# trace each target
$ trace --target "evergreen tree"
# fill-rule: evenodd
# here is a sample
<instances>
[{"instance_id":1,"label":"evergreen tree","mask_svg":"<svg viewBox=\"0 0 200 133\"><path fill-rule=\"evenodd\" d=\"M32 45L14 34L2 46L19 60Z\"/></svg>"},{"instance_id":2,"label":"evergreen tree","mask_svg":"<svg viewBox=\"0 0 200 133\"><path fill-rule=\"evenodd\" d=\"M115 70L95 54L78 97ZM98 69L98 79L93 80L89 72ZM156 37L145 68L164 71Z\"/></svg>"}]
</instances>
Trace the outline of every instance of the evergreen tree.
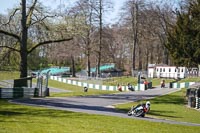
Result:
<instances>
[{"instance_id":1,"label":"evergreen tree","mask_svg":"<svg viewBox=\"0 0 200 133\"><path fill-rule=\"evenodd\" d=\"M166 45L169 51L174 63L177 65L179 65L191 67L197 67L198 64L200 64L200 0L190 0L189 5L186 10L178 11L176 11L177 18L176 23L176 24L172 26L172 29L168 31L168 42Z\"/></svg>"}]
</instances>

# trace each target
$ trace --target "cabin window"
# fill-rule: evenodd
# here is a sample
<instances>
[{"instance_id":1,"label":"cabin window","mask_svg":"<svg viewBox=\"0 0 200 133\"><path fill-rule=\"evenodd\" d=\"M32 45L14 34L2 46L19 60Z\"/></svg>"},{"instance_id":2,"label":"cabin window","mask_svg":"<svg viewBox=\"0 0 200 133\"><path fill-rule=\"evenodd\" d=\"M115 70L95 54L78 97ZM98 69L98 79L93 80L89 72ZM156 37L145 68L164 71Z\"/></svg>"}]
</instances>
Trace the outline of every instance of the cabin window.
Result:
<instances>
[{"instance_id":1,"label":"cabin window","mask_svg":"<svg viewBox=\"0 0 200 133\"><path fill-rule=\"evenodd\" d=\"M180 71L183 72L183 69Z\"/></svg>"},{"instance_id":2,"label":"cabin window","mask_svg":"<svg viewBox=\"0 0 200 133\"><path fill-rule=\"evenodd\" d=\"M157 71L158 73L158 69L157 67Z\"/></svg>"},{"instance_id":3,"label":"cabin window","mask_svg":"<svg viewBox=\"0 0 200 133\"><path fill-rule=\"evenodd\" d=\"M171 68L169 68L169 72L171 72Z\"/></svg>"},{"instance_id":4,"label":"cabin window","mask_svg":"<svg viewBox=\"0 0 200 133\"><path fill-rule=\"evenodd\" d=\"M162 68L160 68L160 72L162 72Z\"/></svg>"},{"instance_id":5,"label":"cabin window","mask_svg":"<svg viewBox=\"0 0 200 133\"><path fill-rule=\"evenodd\" d=\"M177 69L175 67L175 73Z\"/></svg>"},{"instance_id":6,"label":"cabin window","mask_svg":"<svg viewBox=\"0 0 200 133\"><path fill-rule=\"evenodd\" d=\"M165 68L163 68L163 72L165 72Z\"/></svg>"}]
</instances>

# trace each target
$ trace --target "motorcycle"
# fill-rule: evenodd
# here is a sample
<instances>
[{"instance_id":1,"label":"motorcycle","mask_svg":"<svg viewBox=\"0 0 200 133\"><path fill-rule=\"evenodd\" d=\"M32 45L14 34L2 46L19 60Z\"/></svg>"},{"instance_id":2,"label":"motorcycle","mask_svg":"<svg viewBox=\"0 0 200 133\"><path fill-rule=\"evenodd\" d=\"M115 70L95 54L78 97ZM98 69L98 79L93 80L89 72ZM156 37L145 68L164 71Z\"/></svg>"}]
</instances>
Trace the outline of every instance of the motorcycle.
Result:
<instances>
[{"instance_id":1,"label":"motorcycle","mask_svg":"<svg viewBox=\"0 0 200 133\"><path fill-rule=\"evenodd\" d=\"M132 116L131 115L138 117L144 117L146 113L148 113L150 110L150 102L148 101L147 100L146 104L140 104L135 107L133 105L131 108L128 112L128 114L127 112L128 116Z\"/></svg>"}]
</instances>

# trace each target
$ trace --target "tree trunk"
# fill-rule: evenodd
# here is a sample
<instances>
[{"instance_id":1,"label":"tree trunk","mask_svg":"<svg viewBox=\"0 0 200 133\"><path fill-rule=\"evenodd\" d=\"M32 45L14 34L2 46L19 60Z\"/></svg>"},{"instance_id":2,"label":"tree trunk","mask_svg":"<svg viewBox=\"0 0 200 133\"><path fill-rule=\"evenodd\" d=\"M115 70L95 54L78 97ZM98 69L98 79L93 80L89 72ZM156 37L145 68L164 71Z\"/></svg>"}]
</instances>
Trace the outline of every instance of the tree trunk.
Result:
<instances>
[{"instance_id":1,"label":"tree trunk","mask_svg":"<svg viewBox=\"0 0 200 133\"><path fill-rule=\"evenodd\" d=\"M87 34L87 69L88 77L92 76L91 75L91 73L90 68L91 70L90 56L91 51L90 44L91 43L90 38L90 29ZM90 18L90 23L91 23L91 16ZM91 24L90 24L90 25L91 25Z\"/></svg>"},{"instance_id":2,"label":"tree trunk","mask_svg":"<svg viewBox=\"0 0 200 133\"><path fill-rule=\"evenodd\" d=\"M162 54L163 50L162 52L159 45L157 45L156 49L158 52L157 53L156 64L160 64L161 63L161 59L163 58L159 57L164 54Z\"/></svg>"},{"instance_id":3,"label":"tree trunk","mask_svg":"<svg viewBox=\"0 0 200 133\"><path fill-rule=\"evenodd\" d=\"M138 70L142 70L142 57L141 48L139 46L138 50L139 48L138 54L139 52L139 59L138 57L139 63Z\"/></svg>"},{"instance_id":4,"label":"tree trunk","mask_svg":"<svg viewBox=\"0 0 200 133\"><path fill-rule=\"evenodd\" d=\"M20 78L27 77L27 35L28 37L27 33L28 34L27 30L26 21L27 17L26 16L26 0L22 0L22 13L21 11L22 15L21 23L22 29L22 33L20 45L20 54L21 58L20 67Z\"/></svg>"},{"instance_id":5,"label":"tree trunk","mask_svg":"<svg viewBox=\"0 0 200 133\"><path fill-rule=\"evenodd\" d=\"M86 53L87 57L87 74L89 78L91 75L91 69L90 56L90 40L89 35L88 33L87 46L87 55Z\"/></svg>"},{"instance_id":6,"label":"tree trunk","mask_svg":"<svg viewBox=\"0 0 200 133\"><path fill-rule=\"evenodd\" d=\"M164 46L164 52L163 63L168 65L170 63L168 62L169 56L168 51Z\"/></svg>"},{"instance_id":7,"label":"tree trunk","mask_svg":"<svg viewBox=\"0 0 200 133\"><path fill-rule=\"evenodd\" d=\"M138 4L136 3L133 4L132 15L132 22L133 36L133 46L132 61L132 70L134 71L135 70L136 62L136 47L137 43L138 29L138 23L137 18L138 20L137 16L138 18Z\"/></svg>"},{"instance_id":8,"label":"tree trunk","mask_svg":"<svg viewBox=\"0 0 200 133\"><path fill-rule=\"evenodd\" d=\"M153 53L153 50L151 50L150 55L150 63L152 64L156 63L154 61Z\"/></svg>"},{"instance_id":9,"label":"tree trunk","mask_svg":"<svg viewBox=\"0 0 200 133\"><path fill-rule=\"evenodd\" d=\"M71 55L72 68L72 77L75 77L75 72L76 74L75 68L75 64L74 57L75 56Z\"/></svg>"},{"instance_id":10,"label":"tree trunk","mask_svg":"<svg viewBox=\"0 0 200 133\"><path fill-rule=\"evenodd\" d=\"M97 77L100 77L100 73L101 59L102 45L102 25L103 27L102 20L102 0L99 0L99 5L100 3L99 7L100 5L99 10L100 10L99 19L99 27L100 25L99 34L99 48L98 55L97 70Z\"/></svg>"},{"instance_id":11,"label":"tree trunk","mask_svg":"<svg viewBox=\"0 0 200 133\"><path fill-rule=\"evenodd\" d=\"M147 72L148 68L149 56L149 50L150 49L146 48L146 62L145 69Z\"/></svg>"},{"instance_id":12,"label":"tree trunk","mask_svg":"<svg viewBox=\"0 0 200 133\"><path fill-rule=\"evenodd\" d=\"M88 73L88 77L92 76L91 75L90 72L91 74L90 68L91 70L90 61L90 53L88 53L87 58L87 63Z\"/></svg>"}]
</instances>

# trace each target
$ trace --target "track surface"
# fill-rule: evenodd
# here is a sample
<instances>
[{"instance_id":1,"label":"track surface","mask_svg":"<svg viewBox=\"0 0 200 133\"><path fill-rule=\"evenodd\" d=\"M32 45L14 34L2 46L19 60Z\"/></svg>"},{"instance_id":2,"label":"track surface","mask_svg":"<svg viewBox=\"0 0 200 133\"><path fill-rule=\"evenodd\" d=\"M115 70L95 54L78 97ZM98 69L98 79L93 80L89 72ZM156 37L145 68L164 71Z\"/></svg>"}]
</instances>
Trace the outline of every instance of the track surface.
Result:
<instances>
[{"instance_id":1,"label":"track surface","mask_svg":"<svg viewBox=\"0 0 200 133\"><path fill-rule=\"evenodd\" d=\"M96 96L76 97L72 97L52 98L41 98L23 99L13 100L10 102L21 104L23 104L35 106L40 106L61 110L66 110L76 112L81 112L91 114L97 114L113 116L121 117L125 118L129 118L145 120L155 122L161 122L165 123L182 125L195 126L200 126L200 124L184 122L180 122L169 120L162 119L148 118L149 117L142 118L129 116L128 117L126 112L122 112L118 111L113 108L113 105L118 104L136 101L140 100L149 99L154 97L163 95L174 92L179 90L180 89L164 88L158 88L160 87L153 89L149 89L145 91L131 92L122 92L114 94Z\"/></svg>"}]
</instances>

